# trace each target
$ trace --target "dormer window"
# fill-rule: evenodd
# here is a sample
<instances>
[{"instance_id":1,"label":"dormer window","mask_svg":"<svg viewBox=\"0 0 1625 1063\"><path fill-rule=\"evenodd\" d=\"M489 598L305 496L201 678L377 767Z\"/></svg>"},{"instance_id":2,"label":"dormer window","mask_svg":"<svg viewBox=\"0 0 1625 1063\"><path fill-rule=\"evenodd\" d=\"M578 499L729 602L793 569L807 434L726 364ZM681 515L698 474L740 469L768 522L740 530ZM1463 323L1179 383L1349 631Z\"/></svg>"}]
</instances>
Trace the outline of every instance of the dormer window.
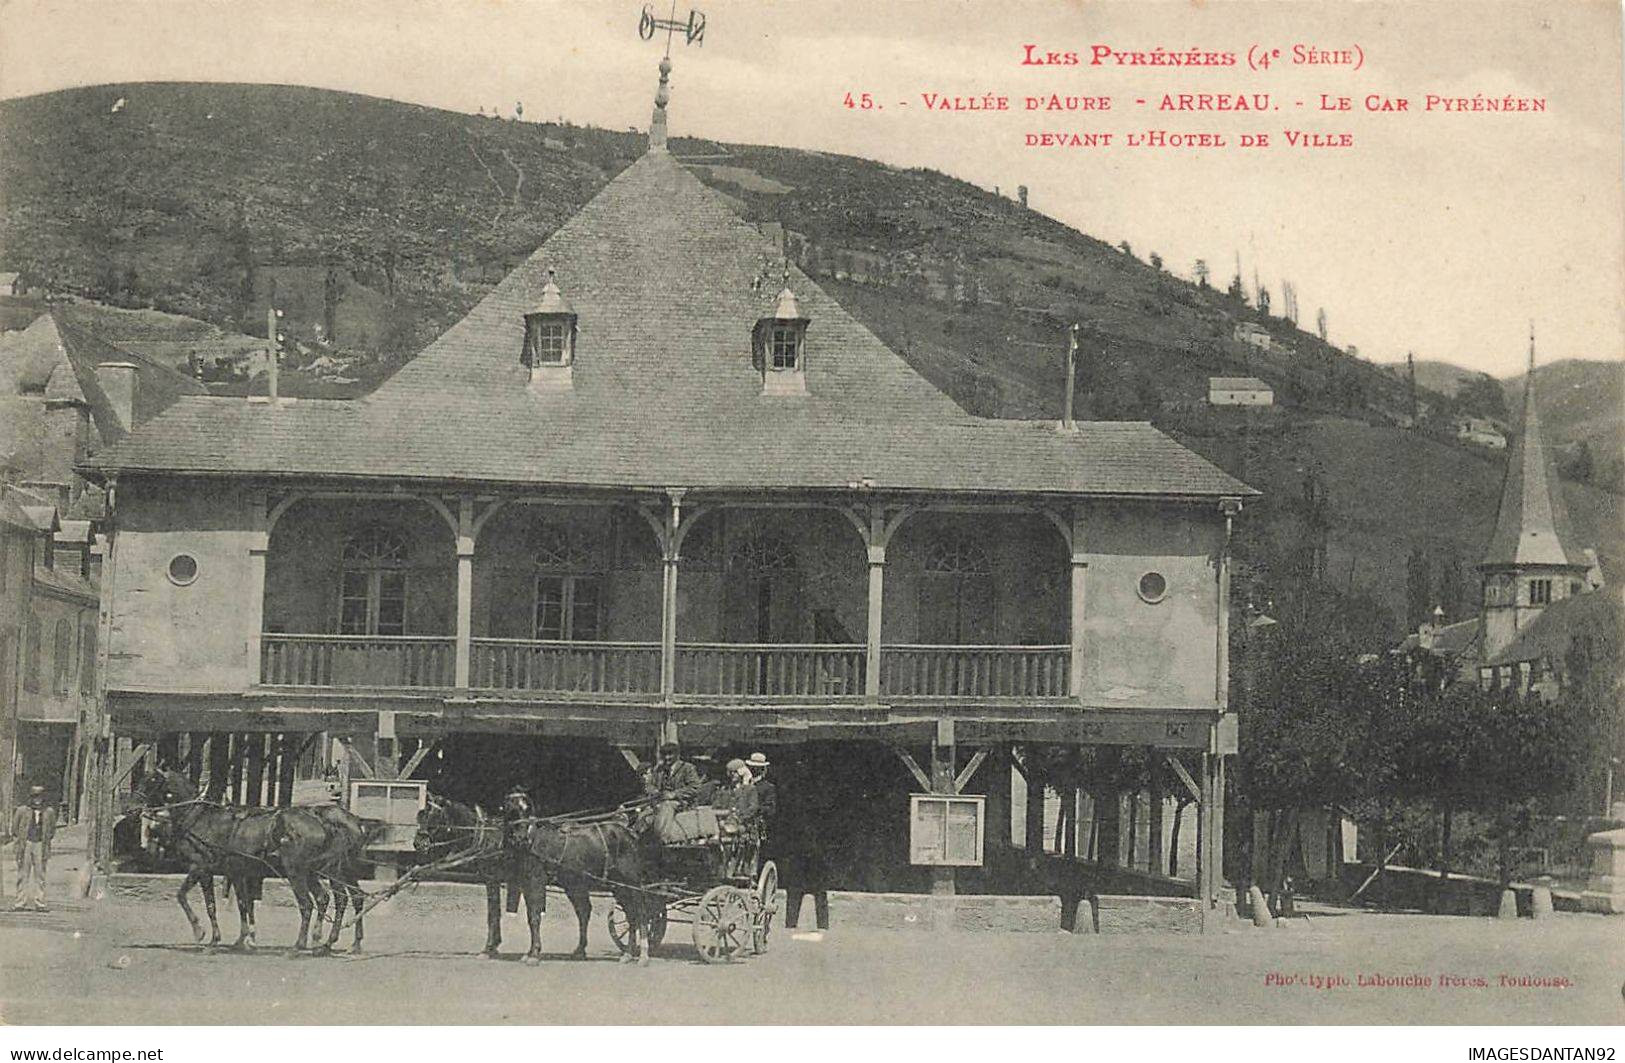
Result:
<instances>
[{"instance_id":1,"label":"dormer window","mask_svg":"<svg viewBox=\"0 0 1625 1063\"><path fill-rule=\"evenodd\" d=\"M763 374L763 394L805 394L805 338L810 319L803 316L793 292L786 286L780 293L771 314L759 319L755 330L756 362Z\"/></svg>"},{"instance_id":2,"label":"dormer window","mask_svg":"<svg viewBox=\"0 0 1625 1063\"><path fill-rule=\"evenodd\" d=\"M552 269L538 305L525 315L525 333L522 362L530 371L531 388L543 391L570 390L572 386L571 371L577 325L577 316L557 285Z\"/></svg>"}]
</instances>

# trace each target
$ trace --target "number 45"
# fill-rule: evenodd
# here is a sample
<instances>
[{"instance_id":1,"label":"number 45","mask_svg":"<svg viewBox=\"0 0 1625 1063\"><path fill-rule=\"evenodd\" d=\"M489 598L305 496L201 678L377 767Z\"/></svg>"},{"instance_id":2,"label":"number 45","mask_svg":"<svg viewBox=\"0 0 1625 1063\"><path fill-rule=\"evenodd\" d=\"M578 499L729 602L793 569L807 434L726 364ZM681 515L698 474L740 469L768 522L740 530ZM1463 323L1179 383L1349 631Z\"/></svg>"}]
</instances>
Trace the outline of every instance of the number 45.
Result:
<instances>
[{"instance_id":1,"label":"number 45","mask_svg":"<svg viewBox=\"0 0 1625 1063\"><path fill-rule=\"evenodd\" d=\"M849 109L869 110L874 108L874 102L870 93L865 92L854 98L853 94L849 92L844 97L844 106Z\"/></svg>"}]
</instances>

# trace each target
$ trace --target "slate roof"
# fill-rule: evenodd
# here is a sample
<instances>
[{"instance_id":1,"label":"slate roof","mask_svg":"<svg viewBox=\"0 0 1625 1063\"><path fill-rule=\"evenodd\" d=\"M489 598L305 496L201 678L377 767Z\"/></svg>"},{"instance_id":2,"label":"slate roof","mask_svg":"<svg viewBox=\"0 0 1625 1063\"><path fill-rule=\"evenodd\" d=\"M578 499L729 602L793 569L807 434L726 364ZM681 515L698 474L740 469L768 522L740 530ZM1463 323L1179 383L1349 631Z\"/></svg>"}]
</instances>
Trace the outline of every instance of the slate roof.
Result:
<instances>
[{"instance_id":1,"label":"slate roof","mask_svg":"<svg viewBox=\"0 0 1625 1063\"><path fill-rule=\"evenodd\" d=\"M1589 563L1576 544L1565 508L1554 456L1542 443L1535 397L1534 357L1531 349L1530 369L1525 388L1521 430L1509 454L1495 529L1481 566L1555 565L1584 567Z\"/></svg>"},{"instance_id":2,"label":"slate roof","mask_svg":"<svg viewBox=\"0 0 1625 1063\"><path fill-rule=\"evenodd\" d=\"M1439 656L1457 657L1475 648L1482 632L1482 617L1475 616L1468 619L1441 626L1434 630L1429 651ZM1421 648L1420 635L1412 632L1402 643L1402 649L1409 651Z\"/></svg>"},{"instance_id":3,"label":"slate roof","mask_svg":"<svg viewBox=\"0 0 1625 1063\"><path fill-rule=\"evenodd\" d=\"M1625 601L1619 588L1604 587L1556 601L1544 609L1535 619L1519 632L1515 639L1497 655L1485 662L1485 666L1497 666L1550 658L1561 668L1572 645L1578 636L1619 631L1625 618Z\"/></svg>"},{"instance_id":4,"label":"slate roof","mask_svg":"<svg viewBox=\"0 0 1625 1063\"><path fill-rule=\"evenodd\" d=\"M805 341L806 395L765 397L749 344L756 320L770 314L785 280L779 250L664 151L654 150L629 166L463 318L364 400L290 400L274 406L235 399L185 397L90 465L104 470L401 478L523 484L727 488L846 488L867 479L878 489L1213 497L1257 494L1146 423L1093 422L1065 434L1054 424L973 418L928 382L793 266L788 283L810 324ZM572 391L533 392L521 359L524 314L540 302L550 271L578 318Z\"/></svg>"},{"instance_id":5,"label":"slate roof","mask_svg":"<svg viewBox=\"0 0 1625 1063\"><path fill-rule=\"evenodd\" d=\"M137 424L159 413L181 395L207 394L204 386L187 375L147 357L116 346L80 326L70 323L61 311L55 310L41 315L22 331L0 334L0 376L8 380L13 393L42 393L47 402L83 403L88 406L99 434L109 443L129 431L97 379L96 366L110 361L136 365L138 378L133 414Z\"/></svg>"},{"instance_id":6,"label":"slate roof","mask_svg":"<svg viewBox=\"0 0 1625 1063\"><path fill-rule=\"evenodd\" d=\"M1209 379L1209 390L1273 390L1271 386L1258 378L1248 377L1213 377Z\"/></svg>"}]
</instances>

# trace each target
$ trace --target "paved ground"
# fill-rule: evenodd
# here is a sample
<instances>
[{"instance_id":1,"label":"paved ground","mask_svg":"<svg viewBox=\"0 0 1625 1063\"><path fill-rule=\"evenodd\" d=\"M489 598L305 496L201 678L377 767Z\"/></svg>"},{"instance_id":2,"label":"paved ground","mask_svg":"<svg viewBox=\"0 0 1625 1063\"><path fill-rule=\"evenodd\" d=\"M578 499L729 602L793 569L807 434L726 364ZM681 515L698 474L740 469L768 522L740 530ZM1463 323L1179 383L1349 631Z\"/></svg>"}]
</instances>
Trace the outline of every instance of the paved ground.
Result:
<instances>
[{"instance_id":1,"label":"paved ground","mask_svg":"<svg viewBox=\"0 0 1625 1063\"><path fill-rule=\"evenodd\" d=\"M265 947L251 955L195 949L179 909L161 897L56 903L49 914L0 913L0 1023L714 1023L1607 1023L1625 1023L1625 919L1559 914L1544 922L1327 912L1285 927L1204 935L1076 936L1057 933L934 935L920 931L835 930L821 942L795 941L777 933L769 954L724 966L700 964L679 926L648 969L618 965L600 913L594 916L588 961L564 959L574 942L574 921L563 901L550 904L543 938L550 958L537 969L517 963L525 931L521 917L507 917L504 959L482 960L483 898L476 894L450 898L408 893L369 916L365 954L289 959L282 948ZM258 938L268 946L290 944L298 925L292 908L261 905ZM1358 985L1360 977L1429 978L1432 985ZM1502 975L1560 980L1557 986L1502 986ZM52 869L62 897L72 868ZM228 941L237 927L234 909L222 917ZM1346 983L1316 989L1315 977L1342 978ZM1442 985L1442 975L1486 984Z\"/></svg>"}]
</instances>

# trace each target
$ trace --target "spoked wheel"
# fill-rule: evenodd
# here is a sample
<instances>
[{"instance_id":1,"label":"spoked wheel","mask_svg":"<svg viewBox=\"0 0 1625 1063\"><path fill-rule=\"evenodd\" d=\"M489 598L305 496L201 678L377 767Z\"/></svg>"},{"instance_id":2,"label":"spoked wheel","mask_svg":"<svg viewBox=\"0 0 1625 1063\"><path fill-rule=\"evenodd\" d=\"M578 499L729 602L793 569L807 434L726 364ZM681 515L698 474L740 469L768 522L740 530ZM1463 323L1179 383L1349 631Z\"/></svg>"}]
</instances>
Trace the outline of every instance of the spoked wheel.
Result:
<instances>
[{"instance_id":1,"label":"spoked wheel","mask_svg":"<svg viewBox=\"0 0 1625 1063\"><path fill-rule=\"evenodd\" d=\"M607 917L607 923L610 935L617 947L623 954L630 952L631 935L628 917L623 908L617 903L610 910ZM651 922L649 934L651 950L659 946L663 940L667 927L667 915L663 905Z\"/></svg>"},{"instance_id":2,"label":"spoked wheel","mask_svg":"<svg viewBox=\"0 0 1625 1063\"><path fill-rule=\"evenodd\" d=\"M715 886L701 898L695 908L692 930L694 944L702 959L709 963L725 963L749 944L753 933L752 920L746 893L736 886Z\"/></svg>"},{"instance_id":3,"label":"spoked wheel","mask_svg":"<svg viewBox=\"0 0 1625 1063\"><path fill-rule=\"evenodd\" d=\"M774 918L777 913L778 872L775 864L770 860L764 863L760 871L754 893L756 922L754 926L753 945L756 953L766 953L768 946L769 936Z\"/></svg>"}]
</instances>

